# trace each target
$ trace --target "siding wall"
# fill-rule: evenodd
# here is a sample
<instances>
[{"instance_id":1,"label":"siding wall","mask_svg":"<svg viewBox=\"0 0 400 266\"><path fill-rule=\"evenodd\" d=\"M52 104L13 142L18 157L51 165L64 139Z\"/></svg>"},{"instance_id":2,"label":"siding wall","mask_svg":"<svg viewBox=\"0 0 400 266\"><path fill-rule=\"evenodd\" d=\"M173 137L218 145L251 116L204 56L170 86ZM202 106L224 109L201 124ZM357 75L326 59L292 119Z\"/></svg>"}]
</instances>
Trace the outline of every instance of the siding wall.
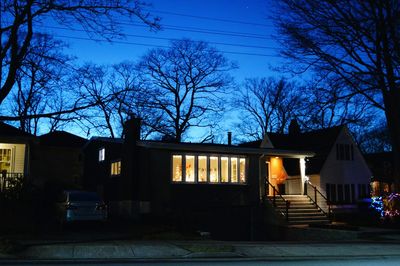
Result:
<instances>
[{"instance_id":1,"label":"siding wall","mask_svg":"<svg viewBox=\"0 0 400 266\"><path fill-rule=\"evenodd\" d=\"M12 156L11 163L11 172L18 173L24 173L25 161L25 151L26 145L24 144L7 144L1 143L0 145L0 149L11 149L12 151L11 158Z\"/></svg>"},{"instance_id":2,"label":"siding wall","mask_svg":"<svg viewBox=\"0 0 400 266\"><path fill-rule=\"evenodd\" d=\"M344 128L339 135L321 171L320 178L320 189L326 193L326 184L355 184L356 189L355 193L357 198L359 193L357 188L357 184L362 184L369 185L371 176L372 175L363 157L356 144L353 140L349 132ZM336 143L345 144L353 144L354 150L354 160L336 160Z\"/></svg>"}]
</instances>

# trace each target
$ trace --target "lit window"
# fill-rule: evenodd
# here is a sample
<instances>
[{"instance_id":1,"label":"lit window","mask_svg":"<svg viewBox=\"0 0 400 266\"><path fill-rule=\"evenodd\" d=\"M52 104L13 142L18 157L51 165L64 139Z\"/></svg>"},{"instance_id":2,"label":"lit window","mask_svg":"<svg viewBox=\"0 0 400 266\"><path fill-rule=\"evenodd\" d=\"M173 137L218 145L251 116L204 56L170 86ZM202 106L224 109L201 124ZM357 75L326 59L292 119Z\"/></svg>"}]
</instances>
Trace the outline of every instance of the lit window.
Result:
<instances>
[{"instance_id":1,"label":"lit window","mask_svg":"<svg viewBox=\"0 0 400 266\"><path fill-rule=\"evenodd\" d=\"M205 156L198 156L198 181L201 182L207 182L207 157Z\"/></svg>"},{"instance_id":2,"label":"lit window","mask_svg":"<svg viewBox=\"0 0 400 266\"><path fill-rule=\"evenodd\" d=\"M173 164L172 168L173 170L172 180L175 182L181 182L182 180L182 156L180 155L174 155L173 158Z\"/></svg>"},{"instance_id":3,"label":"lit window","mask_svg":"<svg viewBox=\"0 0 400 266\"><path fill-rule=\"evenodd\" d=\"M186 160L186 164L185 181L188 182L193 182L195 181L195 177L194 175L195 171L194 166L195 160L195 156L191 156L187 155L185 156Z\"/></svg>"},{"instance_id":4,"label":"lit window","mask_svg":"<svg viewBox=\"0 0 400 266\"><path fill-rule=\"evenodd\" d=\"M240 181L241 183L245 183L246 182L245 163L246 160L244 158L240 158L240 171L239 169L240 173L239 171L240 175Z\"/></svg>"},{"instance_id":5,"label":"lit window","mask_svg":"<svg viewBox=\"0 0 400 266\"><path fill-rule=\"evenodd\" d=\"M101 162L105 160L105 148L101 148L100 150L99 148L98 158L99 162Z\"/></svg>"},{"instance_id":6,"label":"lit window","mask_svg":"<svg viewBox=\"0 0 400 266\"><path fill-rule=\"evenodd\" d=\"M111 176L120 175L121 173L121 161L115 161L117 162L112 162L111 165Z\"/></svg>"},{"instance_id":7,"label":"lit window","mask_svg":"<svg viewBox=\"0 0 400 266\"><path fill-rule=\"evenodd\" d=\"M221 157L221 182L223 182L224 183L229 181L229 173L228 175L229 170L228 161L228 157Z\"/></svg>"},{"instance_id":8,"label":"lit window","mask_svg":"<svg viewBox=\"0 0 400 266\"><path fill-rule=\"evenodd\" d=\"M173 182L198 183L229 184L244 184L247 182L246 159L238 157L231 157L226 155L222 156L192 155L172 155L172 169L171 173Z\"/></svg>"},{"instance_id":9,"label":"lit window","mask_svg":"<svg viewBox=\"0 0 400 266\"><path fill-rule=\"evenodd\" d=\"M218 157L210 157L210 182L211 182L215 183L219 181L219 176L218 161Z\"/></svg>"},{"instance_id":10,"label":"lit window","mask_svg":"<svg viewBox=\"0 0 400 266\"><path fill-rule=\"evenodd\" d=\"M231 158L231 182L237 183L238 181L237 169L238 165L237 162L237 158Z\"/></svg>"},{"instance_id":11,"label":"lit window","mask_svg":"<svg viewBox=\"0 0 400 266\"><path fill-rule=\"evenodd\" d=\"M0 149L0 172L4 171L11 172L11 149Z\"/></svg>"}]
</instances>

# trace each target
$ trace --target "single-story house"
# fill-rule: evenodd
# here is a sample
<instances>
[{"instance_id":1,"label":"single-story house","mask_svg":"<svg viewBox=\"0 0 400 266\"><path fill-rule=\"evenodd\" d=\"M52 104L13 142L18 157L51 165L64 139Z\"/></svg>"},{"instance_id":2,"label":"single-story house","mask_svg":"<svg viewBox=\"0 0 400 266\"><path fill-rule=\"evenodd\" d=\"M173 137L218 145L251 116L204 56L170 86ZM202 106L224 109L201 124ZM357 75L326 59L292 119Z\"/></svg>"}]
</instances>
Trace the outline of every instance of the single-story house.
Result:
<instances>
[{"instance_id":1,"label":"single-story house","mask_svg":"<svg viewBox=\"0 0 400 266\"><path fill-rule=\"evenodd\" d=\"M265 204L270 186L268 182L270 174L282 172L282 165L273 162L282 158L289 158L296 161L302 178L305 179L304 163L306 159L314 156L314 152L309 151L280 149L262 146L258 147L251 147L235 146L230 143L224 144L202 143L179 143L164 141L150 141L140 140L140 119L134 118L126 123L124 139L115 139L94 137L85 145L85 178L90 189L101 192L110 206L111 213L124 214L134 216L150 215L159 219L179 219L183 217L190 218L194 222L202 220L225 223L226 227L237 226L246 219L250 219L249 213L258 211Z\"/></svg>"}]
</instances>

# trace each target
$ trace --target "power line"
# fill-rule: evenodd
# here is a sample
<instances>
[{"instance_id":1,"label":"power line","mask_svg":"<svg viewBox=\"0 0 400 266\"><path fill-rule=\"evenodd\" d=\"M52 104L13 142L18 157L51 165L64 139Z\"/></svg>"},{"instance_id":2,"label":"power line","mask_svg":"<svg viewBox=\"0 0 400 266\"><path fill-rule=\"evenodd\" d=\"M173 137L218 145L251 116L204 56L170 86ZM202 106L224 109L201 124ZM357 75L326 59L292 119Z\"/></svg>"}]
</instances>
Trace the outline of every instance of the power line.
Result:
<instances>
[{"instance_id":1,"label":"power line","mask_svg":"<svg viewBox=\"0 0 400 266\"><path fill-rule=\"evenodd\" d=\"M253 34L238 32L224 31L204 29L205 28L186 27L170 25L163 25L162 28L170 30L188 32L201 33L215 35L220 35L238 37L250 38L259 39L263 39L267 40L271 38L258 34ZM149 27L145 25L131 23L123 22L117 22L117 24L124 25L142 27Z\"/></svg>"},{"instance_id":2,"label":"power line","mask_svg":"<svg viewBox=\"0 0 400 266\"><path fill-rule=\"evenodd\" d=\"M158 10L154 9L145 9L145 11L163 14L165 14L177 16L194 18L203 20L207 20L225 22L229 23L242 24L256 26L268 27L272 27L274 26L260 23L244 21L227 19L216 18L214 17L202 16L192 15L180 13L165 11Z\"/></svg>"},{"instance_id":3,"label":"power line","mask_svg":"<svg viewBox=\"0 0 400 266\"><path fill-rule=\"evenodd\" d=\"M81 37L72 36L60 35L57 34L53 36L64 38L80 40L84 40L100 42L114 43L130 45L161 48L171 48L168 46L162 45L158 45L142 43L133 42L121 41L114 41L110 42L106 40L102 39L98 39ZM219 52L226 54L247 55L252 56L273 57L280 58L280 56L278 55L264 54L256 53L236 52L219 50Z\"/></svg>"},{"instance_id":4,"label":"power line","mask_svg":"<svg viewBox=\"0 0 400 266\"><path fill-rule=\"evenodd\" d=\"M212 35L226 36L237 37L249 38L258 39L269 40L272 38L265 36L267 35L249 33L232 31L220 30L216 30L194 27L178 26L165 24L161 26L164 29L185 32L200 33ZM117 21L119 22L114 22L118 25L122 25L140 27L148 27L147 25L139 24L122 20Z\"/></svg>"},{"instance_id":5,"label":"power line","mask_svg":"<svg viewBox=\"0 0 400 266\"><path fill-rule=\"evenodd\" d=\"M207 41L207 43L211 44L238 47L249 48L264 49L268 49L277 50L277 48L276 47L266 46L248 45L244 44L237 44L221 42L213 42ZM173 38L159 37L142 35L130 34L125 34L126 36L138 38L142 38L160 40L175 41L180 40L177 38ZM72 28L63 27L51 26L40 26L43 28L49 28L53 29L66 30L78 32L95 32L93 31L83 30Z\"/></svg>"}]
</instances>

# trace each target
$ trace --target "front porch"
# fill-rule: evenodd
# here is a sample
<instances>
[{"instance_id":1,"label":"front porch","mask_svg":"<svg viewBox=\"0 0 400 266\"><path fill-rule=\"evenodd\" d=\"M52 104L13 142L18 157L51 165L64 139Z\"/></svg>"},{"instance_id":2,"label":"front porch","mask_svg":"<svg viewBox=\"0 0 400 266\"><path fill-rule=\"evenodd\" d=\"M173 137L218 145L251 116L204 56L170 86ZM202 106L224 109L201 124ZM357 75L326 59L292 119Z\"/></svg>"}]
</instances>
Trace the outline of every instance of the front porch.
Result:
<instances>
[{"instance_id":1,"label":"front porch","mask_svg":"<svg viewBox=\"0 0 400 266\"><path fill-rule=\"evenodd\" d=\"M306 166L306 161L305 157L295 158L287 158L275 156L265 156L262 163L265 164L265 176L261 178L264 183L264 189L263 194L266 202L272 206L280 218L281 222L287 225L307 225L315 223L329 223L331 215L331 208L328 200L318 187L313 185L305 174ZM288 160L291 168L298 167L297 171L300 175L289 175L286 168ZM283 163L286 158L285 165ZM292 169L290 173L294 173Z\"/></svg>"}]
</instances>

